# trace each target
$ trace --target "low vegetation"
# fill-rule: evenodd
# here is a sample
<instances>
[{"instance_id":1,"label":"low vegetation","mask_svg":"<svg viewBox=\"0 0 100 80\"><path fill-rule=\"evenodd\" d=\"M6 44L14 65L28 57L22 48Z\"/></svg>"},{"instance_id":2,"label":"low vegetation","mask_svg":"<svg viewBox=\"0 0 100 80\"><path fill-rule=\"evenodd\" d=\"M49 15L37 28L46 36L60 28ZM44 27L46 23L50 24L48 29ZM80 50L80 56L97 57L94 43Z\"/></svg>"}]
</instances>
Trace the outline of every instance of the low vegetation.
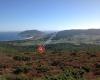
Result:
<instances>
[{"instance_id":1,"label":"low vegetation","mask_svg":"<svg viewBox=\"0 0 100 80\"><path fill-rule=\"evenodd\" d=\"M0 80L99 80L100 78L100 47L99 45L85 44L76 45L68 43L64 44L65 43L57 44L50 44L45 46L46 50L45 54L39 54L37 51L37 46L35 45L24 45L26 46L18 45L14 45L15 42L7 42L3 43L4 42L0 43Z\"/></svg>"}]
</instances>

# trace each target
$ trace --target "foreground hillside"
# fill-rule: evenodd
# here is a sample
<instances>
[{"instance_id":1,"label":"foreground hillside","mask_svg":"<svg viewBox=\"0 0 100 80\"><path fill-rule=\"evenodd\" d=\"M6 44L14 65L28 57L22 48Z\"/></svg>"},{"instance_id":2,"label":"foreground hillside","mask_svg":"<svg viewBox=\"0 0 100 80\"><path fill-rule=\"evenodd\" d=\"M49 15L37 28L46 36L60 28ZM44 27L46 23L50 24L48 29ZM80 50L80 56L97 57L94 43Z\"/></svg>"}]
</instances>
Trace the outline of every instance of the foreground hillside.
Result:
<instances>
[{"instance_id":1,"label":"foreground hillside","mask_svg":"<svg viewBox=\"0 0 100 80\"><path fill-rule=\"evenodd\" d=\"M13 42L4 42L6 43L1 42L0 45L0 80L100 80L100 46L98 45L89 45L83 44L79 45L60 43L62 44L50 44L45 46L46 48L46 52L43 54L38 53L37 50L37 46L35 45L28 45L24 46L20 45L14 45Z\"/></svg>"}]
</instances>

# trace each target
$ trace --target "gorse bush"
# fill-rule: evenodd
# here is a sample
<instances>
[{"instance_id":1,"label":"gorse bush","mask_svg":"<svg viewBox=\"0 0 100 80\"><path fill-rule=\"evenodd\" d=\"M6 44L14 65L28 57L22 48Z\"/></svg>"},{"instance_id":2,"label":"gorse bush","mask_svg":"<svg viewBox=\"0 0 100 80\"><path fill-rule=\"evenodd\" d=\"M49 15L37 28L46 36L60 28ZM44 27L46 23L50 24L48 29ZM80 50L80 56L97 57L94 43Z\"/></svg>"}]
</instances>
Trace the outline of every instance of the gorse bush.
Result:
<instances>
[{"instance_id":1,"label":"gorse bush","mask_svg":"<svg viewBox=\"0 0 100 80\"><path fill-rule=\"evenodd\" d=\"M19 61L30 61L32 59L30 57L24 56L14 56L13 59Z\"/></svg>"},{"instance_id":2,"label":"gorse bush","mask_svg":"<svg viewBox=\"0 0 100 80\"><path fill-rule=\"evenodd\" d=\"M13 72L14 74L27 73L32 69L25 67L16 67L14 71Z\"/></svg>"},{"instance_id":3,"label":"gorse bush","mask_svg":"<svg viewBox=\"0 0 100 80\"><path fill-rule=\"evenodd\" d=\"M49 75L45 76L44 80L86 80L83 78L83 74L84 72L80 70L76 70L72 68L69 68L65 69L63 73L58 75L59 76L51 76Z\"/></svg>"},{"instance_id":4,"label":"gorse bush","mask_svg":"<svg viewBox=\"0 0 100 80\"><path fill-rule=\"evenodd\" d=\"M44 66L38 66L36 69L38 73L44 73L48 71L49 71L48 67Z\"/></svg>"}]
</instances>

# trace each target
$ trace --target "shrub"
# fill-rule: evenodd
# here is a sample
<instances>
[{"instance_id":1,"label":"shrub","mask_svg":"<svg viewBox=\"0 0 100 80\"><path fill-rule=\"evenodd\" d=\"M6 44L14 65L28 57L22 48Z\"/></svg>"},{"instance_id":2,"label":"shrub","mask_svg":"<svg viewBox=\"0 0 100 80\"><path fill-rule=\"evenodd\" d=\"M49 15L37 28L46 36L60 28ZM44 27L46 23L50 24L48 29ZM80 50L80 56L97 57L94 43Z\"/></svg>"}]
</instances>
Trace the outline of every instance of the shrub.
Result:
<instances>
[{"instance_id":1,"label":"shrub","mask_svg":"<svg viewBox=\"0 0 100 80\"><path fill-rule=\"evenodd\" d=\"M42 73L47 72L49 70L48 67L42 66L40 66L36 68L37 72Z\"/></svg>"},{"instance_id":2,"label":"shrub","mask_svg":"<svg viewBox=\"0 0 100 80\"><path fill-rule=\"evenodd\" d=\"M32 59L30 57L24 56L14 56L13 59L19 61L30 61Z\"/></svg>"},{"instance_id":3,"label":"shrub","mask_svg":"<svg viewBox=\"0 0 100 80\"><path fill-rule=\"evenodd\" d=\"M32 69L29 68L23 67L16 67L16 68L13 72L14 74L27 73L29 73L27 72Z\"/></svg>"}]
</instances>

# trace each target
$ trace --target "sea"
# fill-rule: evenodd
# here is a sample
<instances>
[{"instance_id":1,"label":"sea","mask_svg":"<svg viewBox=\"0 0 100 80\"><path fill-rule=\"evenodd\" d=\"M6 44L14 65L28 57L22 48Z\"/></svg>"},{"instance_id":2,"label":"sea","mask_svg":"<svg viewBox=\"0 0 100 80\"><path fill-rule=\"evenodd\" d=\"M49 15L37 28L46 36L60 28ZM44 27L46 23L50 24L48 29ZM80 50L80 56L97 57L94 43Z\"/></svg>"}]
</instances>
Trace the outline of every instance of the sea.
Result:
<instances>
[{"instance_id":1,"label":"sea","mask_svg":"<svg viewBox=\"0 0 100 80\"><path fill-rule=\"evenodd\" d=\"M22 37L18 34L21 32L0 32L0 41L11 41L18 40L22 40L26 38L24 37Z\"/></svg>"}]
</instances>

